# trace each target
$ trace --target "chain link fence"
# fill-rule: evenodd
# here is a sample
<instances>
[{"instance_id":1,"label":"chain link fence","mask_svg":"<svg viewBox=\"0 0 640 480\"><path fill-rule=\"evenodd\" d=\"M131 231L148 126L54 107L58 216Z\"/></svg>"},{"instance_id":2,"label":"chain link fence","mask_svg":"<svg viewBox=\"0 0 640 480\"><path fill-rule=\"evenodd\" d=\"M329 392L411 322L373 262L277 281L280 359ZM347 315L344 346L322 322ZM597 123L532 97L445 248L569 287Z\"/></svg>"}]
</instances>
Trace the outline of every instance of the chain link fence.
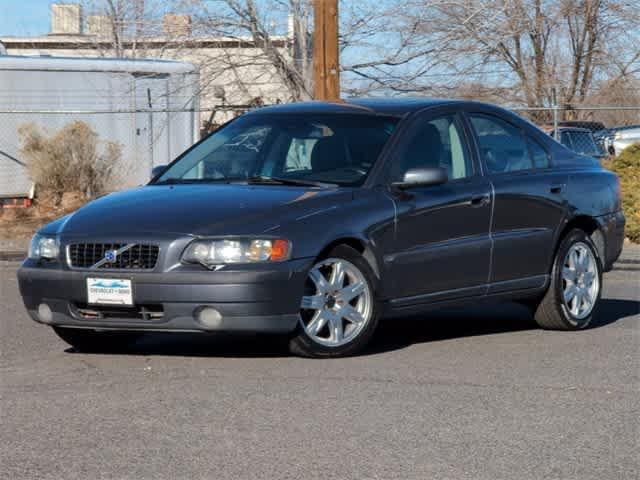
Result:
<instances>
[{"instance_id":1,"label":"chain link fence","mask_svg":"<svg viewBox=\"0 0 640 480\"><path fill-rule=\"evenodd\" d=\"M540 126L557 140L568 148L582 154L599 157L604 157L617 155L625 148L631 144L640 141L640 105L628 105L616 106L597 105L593 106L579 106L523 107L513 107L512 110ZM621 135L622 131L630 133Z\"/></svg>"},{"instance_id":2,"label":"chain link fence","mask_svg":"<svg viewBox=\"0 0 640 480\"><path fill-rule=\"evenodd\" d=\"M33 184L27 168L28 160L23 151L25 130L35 129L47 137L55 136L64 127L76 122L84 122L99 136L100 148L104 149L107 142L114 142L120 146L122 153L120 160L113 170L110 187L115 190L142 184L148 181L152 167L168 163L202 137L215 129L228 120L249 110L253 106L241 105L231 105L203 110L159 109L137 110L18 110L0 109L0 198L33 197Z\"/></svg>"},{"instance_id":3,"label":"chain link fence","mask_svg":"<svg viewBox=\"0 0 640 480\"><path fill-rule=\"evenodd\" d=\"M0 198L29 197L33 195L33 185L27 170L27 161L22 152L20 129L31 124L52 136L66 125L78 121L87 123L99 136L100 140L116 142L122 146L122 158L114 170L113 189L125 188L144 183L148 180L152 167L169 162L200 138L214 130L230 119L260 105L224 105L213 108L194 110L115 110L111 111L67 110L0 110ZM635 125L640 126L640 106L585 106L581 107L551 107L529 108L513 107L512 110L539 125L569 148L588 155L601 156L618 153L623 143L616 144L616 127Z\"/></svg>"}]
</instances>

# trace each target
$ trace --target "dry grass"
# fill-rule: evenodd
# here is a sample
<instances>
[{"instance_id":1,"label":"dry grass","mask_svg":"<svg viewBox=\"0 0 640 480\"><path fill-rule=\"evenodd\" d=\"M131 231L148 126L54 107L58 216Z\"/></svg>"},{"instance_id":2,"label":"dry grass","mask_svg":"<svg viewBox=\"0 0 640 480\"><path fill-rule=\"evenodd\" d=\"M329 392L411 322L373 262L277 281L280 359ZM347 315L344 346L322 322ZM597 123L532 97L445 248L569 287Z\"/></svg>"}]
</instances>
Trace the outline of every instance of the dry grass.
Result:
<instances>
[{"instance_id":1,"label":"dry grass","mask_svg":"<svg viewBox=\"0 0 640 480\"><path fill-rule=\"evenodd\" d=\"M36 185L36 197L34 205L26 209L0 209L0 238L20 240L29 238L39 227L77 209L93 198L114 189L113 172L121 157L121 147L117 143L100 141L98 134L85 122L74 122L67 125L49 137L34 124L23 125L19 129L22 145L22 155L27 159L29 175Z\"/></svg>"},{"instance_id":2,"label":"dry grass","mask_svg":"<svg viewBox=\"0 0 640 480\"><path fill-rule=\"evenodd\" d=\"M19 132L22 143L22 156L27 159L29 175L36 185L37 195L48 197L57 208L65 192L78 192L86 201L113 189L113 169L120 160L122 151L119 144L112 142L101 142L97 133L87 123L76 121L65 126L53 135L48 136L34 124L27 124L20 127Z\"/></svg>"},{"instance_id":3,"label":"dry grass","mask_svg":"<svg viewBox=\"0 0 640 480\"><path fill-rule=\"evenodd\" d=\"M78 193L71 192L63 194L62 199L55 205L51 198L46 196L41 196L37 198L33 206L26 208L10 208L0 209L0 239L21 240L28 239L42 226L58 218L74 211L81 207L85 202L83 196Z\"/></svg>"}]
</instances>

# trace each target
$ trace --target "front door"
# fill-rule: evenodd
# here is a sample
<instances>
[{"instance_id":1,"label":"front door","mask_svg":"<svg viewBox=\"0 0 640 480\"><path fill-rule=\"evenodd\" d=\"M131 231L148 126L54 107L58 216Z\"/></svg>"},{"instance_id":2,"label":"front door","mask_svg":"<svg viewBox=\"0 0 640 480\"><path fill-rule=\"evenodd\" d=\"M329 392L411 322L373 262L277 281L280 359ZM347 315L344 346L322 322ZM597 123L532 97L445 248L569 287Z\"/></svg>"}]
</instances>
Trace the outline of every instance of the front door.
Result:
<instances>
[{"instance_id":1,"label":"front door","mask_svg":"<svg viewBox=\"0 0 640 480\"><path fill-rule=\"evenodd\" d=\"M447 169L449 181L443 185L419 187L392 193L396 204L397 213L395 246L384 257L391 281L386 290L396 304L413 304L485 294L488 279L491 251L489 232L491 215L491 187L487 179L482 176L469 147L468 134L458 113L450 111L436 114L424 114L416 119L401 142L402 147L392 162L388 175L391 182L401 179L408 168L441 167Z\"/></svg>"}]
</instances>

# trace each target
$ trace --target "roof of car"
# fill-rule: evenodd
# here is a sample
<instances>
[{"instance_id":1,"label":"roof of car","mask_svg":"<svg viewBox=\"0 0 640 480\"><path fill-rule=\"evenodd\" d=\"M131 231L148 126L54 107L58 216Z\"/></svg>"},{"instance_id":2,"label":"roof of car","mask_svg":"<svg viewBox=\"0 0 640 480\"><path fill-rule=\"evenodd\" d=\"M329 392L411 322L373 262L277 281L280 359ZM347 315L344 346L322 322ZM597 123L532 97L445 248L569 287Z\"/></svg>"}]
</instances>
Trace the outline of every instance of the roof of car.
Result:
<instances>
[{"instance_id":1,"label":"roof of car","mask_svg":"<svg viewBox=\"0 0 640 480\"><path fill-rule=\"evenodd\" d=\"M618 132L616 131L631 130L636 129L640 129L640 125L627 125L623 126L618 126L609 128L608 130Z\"/></svg>"},{"instance_id":2,"label":"roof of car","mask_svg":"<svg viewBox=\"0 0 640 480\"><path fill-rule=\"evenodd\" d=\"M254 112L259 113L362 113L390 115L402 115L426 108L448 104L475 103L461 100L434 98L398 97L382 98L375 98L356 98L333 102L321 101L310 101L281 104L260 108Z\"/></svg>"}]
</instances>

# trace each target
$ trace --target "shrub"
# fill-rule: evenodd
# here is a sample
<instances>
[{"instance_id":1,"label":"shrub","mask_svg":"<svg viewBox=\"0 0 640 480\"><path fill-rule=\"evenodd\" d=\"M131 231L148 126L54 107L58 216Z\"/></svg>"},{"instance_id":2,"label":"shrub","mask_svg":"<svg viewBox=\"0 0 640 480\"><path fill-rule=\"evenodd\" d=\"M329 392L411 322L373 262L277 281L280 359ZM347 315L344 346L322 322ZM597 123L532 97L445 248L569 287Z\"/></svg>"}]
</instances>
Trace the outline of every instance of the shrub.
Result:
<instances>
[{"instance_id":1,"label":"shrub","mask_svg":"<svg viewBox=\"0 0 640 480\"><path fill-rule=\"evenodd\" d=\"M640 142L625 149L616 157L607 164L608 168L617 173L620 179L622 195L622 205L626 220L626 236L632 241L636 243L640 243Z\"/></svg>"},{"instance_id":2,"label":"shrub","mask_svg":"<svg viewBox=\"0 0 640 480\"><path fill-rule=\"evenodd\" d=\"M34 182L39 195L51 198L55 205L59 205L64 193L77 192L85 202L110 190L113 186L113 169L120 160L122 151L119 144L112 142L101 142L97 133L87 123L76 121L65 126L49 137L34 124L22 125L18 131L22 144L22 154L27 160L29 175Z\"/></svg>"}]
</instances>

